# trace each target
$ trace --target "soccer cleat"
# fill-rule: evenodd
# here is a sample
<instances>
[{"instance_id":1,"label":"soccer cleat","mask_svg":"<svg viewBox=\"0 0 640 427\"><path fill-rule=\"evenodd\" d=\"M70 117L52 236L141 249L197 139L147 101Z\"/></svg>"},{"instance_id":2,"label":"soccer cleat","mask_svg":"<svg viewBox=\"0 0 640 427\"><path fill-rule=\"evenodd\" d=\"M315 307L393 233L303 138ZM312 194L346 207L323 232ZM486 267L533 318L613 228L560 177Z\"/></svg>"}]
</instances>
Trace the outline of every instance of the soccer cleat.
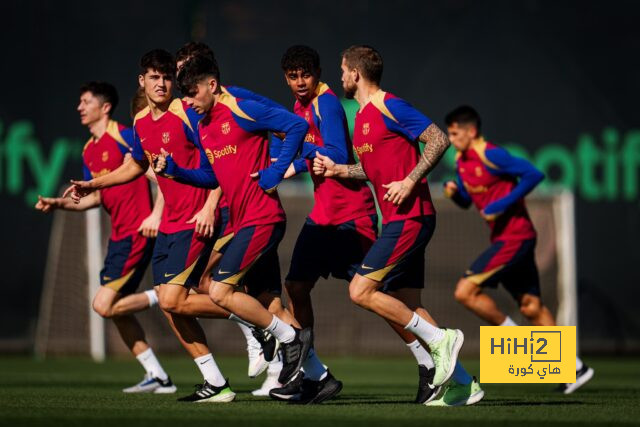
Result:
<instances>
[{"instance_id":1,"label":"soccer cleat","mask_svg":"<svg viewBox=\"0 0 640 427\"><path fill-rule=\"evenodd\" d=\"M258 341L254 339L250 339L247 343L247 349L249 360L248 371L248 375L250 378L254 378L260 375L267 369L269 362L265 359L263 350Z\"/></svg>"},{"instance_id":2,"label":"soccer cleat","mask_svg":"<svg viewBox=\"0 0 640 427\"><path fill-rule=\"evenodd\" d=\"M329 371L327 371L325 377L318 381L304 379L302 385L302 392L299 400L291 400L291 403L308 404L319 404L336 396L343 389L343 383L335 378Z\"/></svg>"},{"instance_id":3,"label":"soccer cleat","mask_svg":"<svg viewBox=\"0 0 640 427\"><path fill-rule=\"evenodd\" d=\"M276 400L285 401L296 400L300 400L302 395L303 377L303 373L301 370L290 382L277 388L272 389L268 392L270 397Z\"/></svg>"},{"instance_id":4,"label":"soccer cleat","mask_svg":"<svg viewBox=\"0 0 640 427\"><path fill-rule=\"evenodd\" d=\"M446 383L453 373L455 368L458 354L464 341L464 336L461 330L447 329L443 328L444 336L441 340L435 343L429 343L430 350L435 366L435 374L433 380L433 385L437 387Z\"/></svg>"},{"instance_id":5,"label":"soccer cleat","mask_svg":"<svg viewBox=\"0 0 640 427\"><path fill-rule=\"evenodd\" d=\"M472 405L480 401L484 396L484 392L481 388L477 379L474 376L472 382L466 385L459 384L452 379L445 387L443 394L439 399L426 403L427 406L457 406Z\"/></svg>"},{"instance_id":6,"label":"soccer cleat","mask_svg":"<svg viewBox=\"0 0 640 427\"><path fill-rule=\"evenodd\" d=\"M433 400L437 396L440 391L441 387L440 386L436 387L432 385L435 372L435 368L430 369L423 365L418 365L419 375L419 384L417 394L414 403L425 404Z\"/></svg>"},{"instance_id":7,"label":"soccer cleat","mask_svg":"<svg viewBox=\"0 0 640 427\"><path fill-rule=\"evenodd\" d=\"M217 387L212 385L206 381L202 384L195 385L195 391L193 394L177 399L178 401L187 402L204 403L208 402L219 403L225 403L233 401L236 395L231 389L227 380L224 385Z\"/></svg>"},{"instance_id":8,"label":"soccer cleat","mask_svg":"<svg viewBox=\"0 0 640 427\"><path fill-rule=\"evenodd\" d=\"M257 328L251 328L253 336L260 345L262 349L264 358L267 362L271 362L276 354L280 346L279 341L271 334L267 332Z\"/></svg>"},{"instance_id":9,"label":"soccer cleat","mask_svg":"<svg viewBox=\"0 0 640 427\"><path fill-rule=\"evenodd\" d=\"M257 396L269 396L271 390L281 388L282 384L278 382L279 370L273 371L270 369L268 369L266 378L262 384L261 388L252 391L252 395Z\"/></svg>"},{"instance_id":10,"label":"soccer cleat","mask_svg":"<svg viewBox=\"0 0 640 427\"><path fill-rule=\"evenodd\" d=\"M295 337L293 341L289 343L281 343L283 360L283 367L280 373L278 381L283 384L287 384L300 370L304 361L307 359L309 352L312 346L313 336L311 328L305 328L301 330L295 328Z\"/></svg>"},{"instance_id":11,"label":"soccer cleat","mask_svg":"<svg viewBox=\"0 0 640 427\"><path fill-rule=\"evenodd\" d=\"M152 377L148 372L144 377L142 381L135 385L121 390L125 393L144 393L167 394L174 393L178 390L169 377L164 380L162 380L156 377Z\"/></svg>"},{"instance_id":12,"label":"soccer cleat","mask_svg":"<svg viewBox=\"0 0 640 427\"><path fill-rule=\"evenodd\" d=\"M558 386L557 390L565 394L570 394L572 393L592 379L595 371L584 363L582 368L576 372L576 383L565 383Z\"/></svg>"}]
</instances>

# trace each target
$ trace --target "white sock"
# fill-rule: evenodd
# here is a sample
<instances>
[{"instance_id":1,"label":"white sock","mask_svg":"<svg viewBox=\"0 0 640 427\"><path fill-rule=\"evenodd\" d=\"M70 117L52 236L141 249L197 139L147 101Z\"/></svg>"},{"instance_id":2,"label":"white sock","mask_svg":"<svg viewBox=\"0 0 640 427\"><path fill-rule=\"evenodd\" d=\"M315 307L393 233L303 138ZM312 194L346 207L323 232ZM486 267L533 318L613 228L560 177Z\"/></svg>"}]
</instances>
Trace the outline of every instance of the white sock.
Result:
<instances>
[{"instance_id":1,"label":"white sock","mask_svg":"<svg viewBox=\"0 0 640 427\"><path fill-rule=\"evenodd\" d=\"M144 292L144 293L147 297L149 301L149 307L152 307L158 303L158 297L156 291L152 289Z\"/></svg>"},{"instance_id":2,"label":"white sock","mask_svg":"<svg viewBox=\"0 0 640 427\"><path fill-rule=\"evenodd\" d=\"M166 380L168 376L161 366L152 349L148 347L148 349L137 355L136 358L142 365L145 370L151 377L158 378L161 380Z\"/></svg>"},{"instance_id":3,"label":"white sock","mask_svg":"<svg viewBox=\"0 0 640 427\"><path fill-rule=\"evenodd\" d=\"M267 375L275 376L279 375L280 371L282 370L283 364L282 360L280 356L280 351L278 351L271 362L269 364L267 370Z\"/></svg>"},{"instance_id":4,"label":"white sock","mask_svg":"<svg viewBox=\"0 0 640 427\"><path fill-rule=\"evenodd\" d=\"M231 315L230 313L229 320L230 320L239 324L250 328L254 326L250 323L244 320L232 313Z\"/></svg>"},{"instance_id":5,"label":"white sock","mask_svg":"<svg viewBox=\"0 0 640 427\"><path fill-rule=\"evenodd\" d=\"M518 326L518 324L513 321L510 317L511 316L506 316L505 320L498 326Z\"/></svg>"},{"instance_id":6,"label":"white sock","mask_svg":"<svg viewBox=\"0 0 640 427\"><path fill-rule=\"evenodd\" d=\"M295 331L293 327L287 324L274 315L271 323L265 330L269 332L279 340L282 344L286 344L292 342L295 338Z\"/></svg>"},{"instance_id":7,"label":"white sock","mask_svg":"<svg viewBox=\"0 0 640 427\"><path fill-rule=\"evenodd\" d=\"M432 358L425 348L421 345L420 341L416 339L416 340L406 345L410 349L417 361L418 365L423 365L427 368L430 369L435 366Z\"/></svg>"},{"instance_id":8,"label":"white sock","mask_svg":"<svg viewBox=\"0 0 640 427\"><path fill-rule=\"evenodd\" d=\"M457 383L462 385L466 385L472 383L473 379L464 368L461 363L457 361L454 371L452 375L452 379Z\"/></svg>"},{"instance_id":9,"label":"white sock","mask_svg":"<svg viewBox=\"0 0 640 427\"><path fill-rule=\"evenodd\" d=\"M576 371L578 371L583 368L584 364L580 358L578 357L576 357Z\"/></svg>"},{"instance_id":10,"label":"white sock","mask_svg":"<svg viewBox=\"0 0 640 427\"><path fill-rule=\"evenodd\" d=\"M194 361L198 367L201 372L204 379L209 383L214 386L219 387L225 384L226 381L218 367L211 353L195 358Z\"/></svg>"},{"instance_id":11,"label":"white sock","mask_svg":"<svg viewBox=\"0 0 640 427\"><path fill-rule=\"evenodd\" d=\"M310 349L309 354L303 365L304 372L306 377L311 380L315 381L319 381L326 377L328 371L319 359L315 353L314 349Z\"/></svg>"},{"instance_id":12,"label":"white sock","mask_svg":"<svg viewBox=\"0 0 640 427\"><path fill-rule=\"evenodd\" d=\"M439 341L444 338L444 331L439 328L432 325L428 322L420 317L415 311L410 321L405 327L405 329L413 333L423 340L425 343L430 344L435 343Z\"/></svg>"},{"instance_id":13,"label":"white sock","mask_svg":"<svg viewBox=\"0 0 640 427\"><path fill-rule=\"evenodd\" d=\"M241 330L245 337L248 347L255 347L253 348L261 347L261 345L253 335L252 330L252 328L246 325L246 324L242 322L238 322L236 323ZM234 321L236 320L234 320L230 318L230 320Z\"/></svg>"}]
</instances>

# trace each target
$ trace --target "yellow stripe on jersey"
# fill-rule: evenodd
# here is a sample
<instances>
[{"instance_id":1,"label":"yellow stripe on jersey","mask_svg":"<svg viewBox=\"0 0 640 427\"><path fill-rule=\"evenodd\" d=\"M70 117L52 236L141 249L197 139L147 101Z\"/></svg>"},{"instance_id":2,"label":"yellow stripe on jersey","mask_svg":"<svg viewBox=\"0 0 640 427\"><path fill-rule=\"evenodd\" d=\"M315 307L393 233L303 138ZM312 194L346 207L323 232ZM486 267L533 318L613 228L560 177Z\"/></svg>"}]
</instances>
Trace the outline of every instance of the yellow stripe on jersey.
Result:
<instances>
[{"instance_id":1,"label":"yellow stripe on jersey","mask_svg":"<svg viewBox=\"0 0 640 427\"><path fill-rule=\"evenodd\" d=\"M387 93L381 90L378 90L371 98L371 103L384 115L398 124L398 121L389 110L385 104L384 99Z\"/></svg>"},{"instance_id":2,"label":"yellow stripe on jersey","mask_svg":"<svg viewBox=\"0 0 640 427\"><path fill-rule=\"evenodd\" d=\"M312 102L314 108L317 115L321 122L322 119L319 108L319 96L320 96L329 90L329 89L328 85L322 82L319 82L318 86L316 88L315 92L316 96Z\"/></svg>"},{"instance_id":3,"label":"yellow stripe on jersey","mask_svg":"<svg viewBox=\"0 0 640 427\"><path fill-rule=\"evenodd\" d=\"M83 156L86 150L89 146L94 140L92 136L85 144L83 147L83 148L82 152Z\"/></svg>"},{"instance_id":4,"label":"yellow stripe on jersey","mask_svg":"<svg viewBox=\"0 0 640 427\"><path fill-rule=\"evenodd\" d=\"M191 131L194 131L188 118L183 106L181 99L175 98L170 104L168 110L169 111L176 115L188 126Z\"/></svg>"},{"instance_id":5,"label":"yellow stripe on jersey","mask_svg":"<svg viewBox=\"0 0 640 427\"><path fill-rule=\"evenodd\" d=\"M482 138L477 139L479 140L474 140L471 147L478 155L483 163L487 166L497 170L500 168L490 161L486 156L486 148L487 142Z\"/></svg>"},{"instance_id":6,"label":"yellow stripe on jersey","mask_svg":"<svg viewBox=\"0 0 640 427\"><path fill-rule=\"evenodd\" d=\"M234 114L247 120L256 121L242 110L238 104L237 99L231 95L228 91L224 90L223 91L218 100L218 101L229 108Z\"/></svg>"},{"instance_id":7,"label":"yellow stripe on jersey","mask_svg":"<svg viewBox=\"0 0 640 427\"><path fill-rule=\"evenodd\" d=\"M143 118L149 114L150 113L150 109L149 106L146 106L146 107L136 114L134 118L134 126L136 122L137 121Z\"/></svg>"},{"instance_id":8,"label":"yellow stripe on jersey","mask_svg":"<svg viewBox=\"0 0 640 427\"><path fill-rule=\"evenodd\" d=\"M130 150L131 147L129 146L123 138L120 132L119 127L117 122L113 120L109 120L109 122L106 129L106 132L120 144Z\"/></svg>"}]
</instances>

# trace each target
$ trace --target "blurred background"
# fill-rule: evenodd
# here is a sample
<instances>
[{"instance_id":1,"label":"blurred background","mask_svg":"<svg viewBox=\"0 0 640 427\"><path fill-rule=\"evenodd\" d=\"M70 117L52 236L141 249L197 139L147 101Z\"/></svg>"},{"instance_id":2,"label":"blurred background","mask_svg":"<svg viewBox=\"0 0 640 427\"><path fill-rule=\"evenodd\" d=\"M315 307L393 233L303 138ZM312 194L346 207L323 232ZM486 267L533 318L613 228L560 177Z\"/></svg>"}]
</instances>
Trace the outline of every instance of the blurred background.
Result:
<instances>
[{"instance_id":1,"label":"blurred background","mask_svg":"<svg viewBox=\"0 0 640 427\"><path fill-rule=\"evenodd\" d=\"M382 88L406 99L444 128L444 114L461 104L471 104L481 113L485 138L529 159L548 176L531 203L541 235L538 251L547 302L556 310L562 289L576 289L575 302L581 349L587 353L640 353L639 279L636 269L640 264L640 111L638 107L640 55L640 3L629 1L479 1L469 0L413 1L216 1L93 2L9 1L0 2L3 89L0 104L0 188L2 237L0 319L0 352L30 353L43 335L68 339L48 352L86 353L87 320L89 315L83 215L62 214L58 234L51 234L53 217L40 214L32 208L38 194L54 196L70 178L81 176L81 149L88 136L75 111L82 82L102 79L116 85L121 101L114 118L129 125L128 100L136 89L139 57L153 47L174 51L191 39L212 45L220 64L223 84L243 86L291 107L294 102L280 69L280 56L291 44L307 44L320 51L324 80L340 95L339 52L350 45L363 42L379 49L385 61ZM439 225L428 253L425 303L443 323L462 327L474 337L481 323L452 300L455 281L487 243L487 231L474 212L460 212L438 199ZM318 328L325 331L318 345L330 353L390 354L407 352L379 319L349 304L345 283L329 280L316 285ZM309 184L303 178L282 188L290 221L280 257L284 273L288 268L290 250L311 202ZM240 333L220 321L207 323L213 347L229 353L242 353ZM157 345L167 352L179 350L157 311L142 316ZM558 264L567 226L576 234L563 244L575 248L575 283L562 283ZM554 216L554 193L573 194L574 222L560 226ZM452 148L429 179L437 197L441 181L452 175ZM121 352L122 346L107 327L107 352ZM503 290L498 292L505 308L516 309ZM464 350L477 354L472 340ZM345 103L348 113L353 114L353 105Z\"/></svg>"}]
</instances>

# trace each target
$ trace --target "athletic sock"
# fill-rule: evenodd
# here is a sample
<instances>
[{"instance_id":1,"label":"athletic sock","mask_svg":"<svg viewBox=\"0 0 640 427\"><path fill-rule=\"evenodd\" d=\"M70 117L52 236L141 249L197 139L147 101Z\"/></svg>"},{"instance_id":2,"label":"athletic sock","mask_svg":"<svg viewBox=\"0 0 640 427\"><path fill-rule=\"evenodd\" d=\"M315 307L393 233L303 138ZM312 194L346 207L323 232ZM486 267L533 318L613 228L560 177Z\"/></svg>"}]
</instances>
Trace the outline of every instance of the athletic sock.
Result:
<instances>
[{"instance_id":1,"label":"athletic sock","mask_svg":"<svg viewBox=\"0 0 640 427\"><path fill-rule=\"evenodd\" d=\"M148 349L137 355L136 358L141 364L149 376L162 380L166 380L168 376L161 366L152 349L148 347Z\"/></svg>"},{"instance_id":2,"label":"athletic sock","mask_svg":"<svg viewBox=\"0 0 640 427\"><path fill-rule=\"evenodd\" d=\"M233 313L229 319L235 322L241 330L246 340L248 347L255 347L253 348L261 347L261 345L258 341L253 335L251 327L247 326L247 324L243 321L238 322L234 319L232 319Z\"/></svg>"},{"instance_id":3,"label":"athletic sock","mask_svg":"<svg viewBox=\"0 0 640 427\"><path fill-rule=\"evenodd\" d=\"M149 301L149 307L152 307L158 303L158 297L156 291L152 289L144 292L144 293L147 297Z\"/></svg>"},{"instance_id":4,"label":"athletic sock","mask_svg":"<svg viewBox=\"0 0 640 427\"><path fill-rule=\"evenodd\" d=\"M292 342L295 338L295 331L293 327L287 324L274 315L271 323L265 330L269 332L279 340L282 344L286 344Z\"/></svg>"},{"instance_id":5,"label":"athletic sock","mask_svg":"<svg viewBox=\"0 0 640 427\"><path fill-rule=\"evenodd\" d=\"M584 365L584 364L580 358L578 357L576 357L576 371L578 371L582 369Z\"/></svg>"},{"instance_id":6,"label":"athletic sock","mask_svg":"<svg viewBox=\"0 0 640 427\"><path fill-rule=\"evenodd\" d=\"M454 371L452 375L452 379L457 383L462 385L466 385L472 383L473 379L464 368L461 363L457 360Z\"/></svg>"},{"instance_id":7,"label":"athletic sock","mask_svg":"<svg viewBox=\"0 0 640 427\"><path fill-rule=\"evenodd\" d=\"M217 387L224 385L226 381L218 367L211 353L195 358L194 361L198 367L204 379L210 384Z\"/></svg>"},{"instance_id":8,"label":"athletic sock","mask_svg":"<svg viewBox=\"0 0 640 427\"><path fill-rule=\"evenodd\" d=\"M424 366L429 369L433 368L435 366L433 360L431 356L425 348L421 345L420 341L416 339L416 340L406 345L411 351L416 359L418 364Z\"/></svg>"},{"instance_id":9,"label":"athletic sock","mask_svg":"<svg viewBox=\"0 0 640 427\"><path fill-rule=\"evenodd\" d=\"M230 313L229 320L245 326L250 328L255 326L232 313L231 315Z\"/></svg>"},{"instance_id":10,"label":"athletic sock","mask_svg":"<svg viewBox=\"0 0 640 427\"><path fill-rule=\"evenodd\" d=\"M278 351L271 362L270 361L267 370L267 374L270 375L278 375L282 369L283 365L282 359L281 359L280 355L280 351Z\"/></svg>"},{"instance_id":11,"label":"athletic sock","mask_svg":"<svg viewBox=\"0 0 640 427\"><path fill-rule=\"evenodd\" d=\"M505 320L498 326L518 326L518 324L513 321L514 320L509 317L511 316L506 316Z\"/></svg>"},{"instance_id":12,"label":"athletic sock","mask_svg":"<svg viewBox=\"0 0 640 427\"><path fill-rule=\"evenodd\" d=\"M326 377L328 371L326 367L322 363L317 356L314 349L310 349L309 354L302 366L304 370L305 377L313 381L319 381Z\"/></svg>"},{"instance_id":13,"label":"athletic sock","mask_svg":"<svg viewBox=\"0 0 640 427\"><path fill-rule=\"evenodd\" d=\"M410 321L405 327L405 329L413 333L423 340L426 344L432 344L437 342L444 338L444 331L439 328L432 325L428 322L420 317L415 311Z\"/></svg>"}]
</instances>

